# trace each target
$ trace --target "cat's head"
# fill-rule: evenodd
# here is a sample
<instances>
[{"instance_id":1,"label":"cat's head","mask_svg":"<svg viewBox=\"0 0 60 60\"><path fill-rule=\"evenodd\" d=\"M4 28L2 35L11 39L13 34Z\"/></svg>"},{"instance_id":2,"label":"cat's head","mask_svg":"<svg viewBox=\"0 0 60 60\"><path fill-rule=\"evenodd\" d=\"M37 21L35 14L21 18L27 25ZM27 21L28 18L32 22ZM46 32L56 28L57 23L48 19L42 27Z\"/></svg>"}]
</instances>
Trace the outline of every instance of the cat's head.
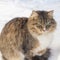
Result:
<instances>
[{"instance_id":1,"label":"cat's head","mask_svg":"<svg viewBox=\"0 0 60 60\"><path fill-rule=\"evenodd\" d=\"M47 33L52 32L56 29L56 22L53 17L53 10L51 11L32 11L32 13L28 21L28 27L29 31L33 34L33 33L38 34L36 35L42 34L46 32L49 32Z\"/></svg>"}]
</instances>

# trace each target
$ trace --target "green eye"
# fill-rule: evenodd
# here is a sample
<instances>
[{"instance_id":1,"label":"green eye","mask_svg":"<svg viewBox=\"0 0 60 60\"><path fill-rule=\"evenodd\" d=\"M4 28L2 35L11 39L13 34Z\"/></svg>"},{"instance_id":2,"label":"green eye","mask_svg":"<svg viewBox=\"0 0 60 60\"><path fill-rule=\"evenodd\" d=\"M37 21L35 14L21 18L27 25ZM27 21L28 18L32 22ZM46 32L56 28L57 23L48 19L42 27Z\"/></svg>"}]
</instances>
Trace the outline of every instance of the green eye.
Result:
<instances>
[{"instance_id":1,"label":"green eye","mask_svg":"<svg viewBox=\"0 0 60 60\"><path fill-rule=\"evenodd\" d=\"M49 29L51 25L47 25L46 28L47 29Z\"/></svg>"},{"instance_id":2,"label":"green eye","mask_svg":"<svg viewBox=\"0 0 60 60\"><path fill-rule=\"evenodd\" d=\"M41 25L37 25L38 28L42 28L42 26Z\"/></svg>"}]
</instances>

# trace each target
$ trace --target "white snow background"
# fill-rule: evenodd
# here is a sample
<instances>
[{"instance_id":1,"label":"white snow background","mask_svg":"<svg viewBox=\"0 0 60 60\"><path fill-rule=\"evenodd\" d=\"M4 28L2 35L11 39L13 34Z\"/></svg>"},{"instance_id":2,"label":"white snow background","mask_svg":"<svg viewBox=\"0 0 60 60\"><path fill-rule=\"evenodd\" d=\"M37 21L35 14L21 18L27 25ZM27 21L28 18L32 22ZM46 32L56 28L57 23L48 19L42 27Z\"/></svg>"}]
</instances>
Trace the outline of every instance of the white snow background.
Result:
<instances>
[{"instance_id":1,"label":"white snow background","mask_svg":"<svg viewBox=\"0 0 60 60\"><path fill-rule=\"evenodd\" d=\"M57 23L57 28L55 32L54 39L51 45L50 44L50 48L53 50L51 50L52 54L50 58L48 59L51 60L60 60L60 15L59 17L60 13L60 0L0 0L0 33L2 29L6 23L10 20L15 17L22 17L22 16L26 17L24 16L29 17L33 9L34 10L45 10L49 11L50 10L54 10L54 17ZM1 52L0 55L0 60L2 60L1 57Z\"/></svg>"}]
</instances>

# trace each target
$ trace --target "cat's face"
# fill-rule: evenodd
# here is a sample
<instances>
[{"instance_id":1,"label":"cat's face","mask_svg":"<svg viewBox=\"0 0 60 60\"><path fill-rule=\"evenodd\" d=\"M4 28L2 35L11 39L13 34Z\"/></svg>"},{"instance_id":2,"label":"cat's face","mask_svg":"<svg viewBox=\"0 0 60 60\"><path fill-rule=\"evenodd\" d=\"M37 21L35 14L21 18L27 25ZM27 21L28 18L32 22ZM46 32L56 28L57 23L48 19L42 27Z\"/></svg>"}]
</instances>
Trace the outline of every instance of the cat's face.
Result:
<instances>
[{"instance_id":1,"label":"cat's face","mask_svg":"<svg viewBox=\"0 0 60 60\"><path fill-rule=\"evenodd\" d=\"M56 27L56 23L54 19L53 18L53 11L48 11L50 12L44 11L33 11L29 19L28 24L28 28L30 31L31 33L32 31L32 35L34 33L38 35L43 34L47 32L47 33L52 32L54 31Z\"/></svg>"}]
</instances>

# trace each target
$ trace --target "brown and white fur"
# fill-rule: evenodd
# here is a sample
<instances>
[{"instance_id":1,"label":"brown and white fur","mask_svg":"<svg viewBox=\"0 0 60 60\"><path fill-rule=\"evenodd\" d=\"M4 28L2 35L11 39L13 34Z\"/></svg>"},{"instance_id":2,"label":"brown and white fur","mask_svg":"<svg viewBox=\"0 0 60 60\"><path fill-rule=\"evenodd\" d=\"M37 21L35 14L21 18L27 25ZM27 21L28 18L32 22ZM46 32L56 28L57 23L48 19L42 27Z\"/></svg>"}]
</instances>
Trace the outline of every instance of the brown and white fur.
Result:
<instances>
[{"instance_id":1,"label":"brown and white fur","mask_svg":"<svg viewBox=\"0 0 60 60\"><path fill-rule=\"evenodd\" d=\"M4 58L6 59L4 60L24 60L25 57L30 58L28 57L32 57L36 55L42 56L40 55L42 55L47 51L48 47L53 39L53 33L56 28L56 22L53 17L53 11L32 11L32 13L30 17L28 18L24 17L18 18L20 17L16 18L15 18L8 22L3 29L0 36L0 49Z\"/></svg>"}]
</instances>

